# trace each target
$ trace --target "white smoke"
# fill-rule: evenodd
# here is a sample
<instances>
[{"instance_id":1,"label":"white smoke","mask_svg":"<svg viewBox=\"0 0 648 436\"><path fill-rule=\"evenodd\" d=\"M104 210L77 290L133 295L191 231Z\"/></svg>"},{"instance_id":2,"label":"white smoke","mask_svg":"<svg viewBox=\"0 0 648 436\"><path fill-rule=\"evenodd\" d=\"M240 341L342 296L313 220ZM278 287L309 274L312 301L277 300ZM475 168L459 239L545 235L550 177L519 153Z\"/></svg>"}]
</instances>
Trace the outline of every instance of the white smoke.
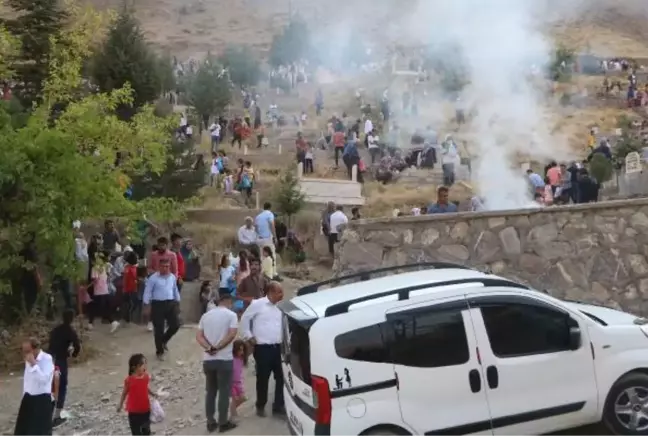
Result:
<instances>
[{"instance_id":1,"label":"white smoke","mask_svg":"<svg viewBox=\"0 0 648 436\"><path fill-rule=\"evenodd\" d=\"M456 55L461 57L467 67L470 83L461 94L462 105L475 110L468 126L469 147L477 156L472 168L474 182L489 209L511 209L527 207L531 200L525 173L518 164L520 156L542 162L550 160L566 161L576 158L571 152L566 138L554 132L554 123L560 116L560 109L553 103L553 119L547 117L548 104L547 99L548 83L540 79L527 81L532 65L539 71L546 71L552 60L556 47L551 37L551 26L557 21L579 20L609 11L648 15L644 0L444 0L438 1L420 0L416 3L397 4L387 1L378 3L390 20L382 21L379 36L372 32L372 39L384 45L419 46L448 44L458 47ZM343 42L349 28L356 26L357 19L346 15L338 22L338 26L328 26L327 38L334 45L334 51L344 52ZM417 121L422 128L443 112L436 107L421 107L421 116ZM356 18L377 7L374 1L370 5L366 5L358 8ZM442 93L432 91L426 98L443 99Z\"/></svg>"},{"instance_id":2,"label":"white smoke","mask_svg":"<svg viewBox=\"0 0 648 436\"><path fill-rule=\"evenodd\" d=\"M448 42L459 47L468 68L470 84L462 93L461 99L476 110L469 127L474 139L471 144L478 157L473 169L473 176L476 186L489 209L512 209L526 207L531 199L525 175L518 164L517 157L522 156L542 162L552 160L565 161L575 158L566 138L554 132L554 124L561 111L553 103L553 120L547 118L547 88L538 86L541 81L526 81L532 65L545 71L553 60L556 44L551 38L551 27L558 21L563 23L598 18L599 23L616 16L616 26L623 26L623 18L637 20L648 16L648 8L644 0L445 0L440 2L420 1L405 25L401 26L403 40L422 43Z\"/></svg>"}]
</instances>

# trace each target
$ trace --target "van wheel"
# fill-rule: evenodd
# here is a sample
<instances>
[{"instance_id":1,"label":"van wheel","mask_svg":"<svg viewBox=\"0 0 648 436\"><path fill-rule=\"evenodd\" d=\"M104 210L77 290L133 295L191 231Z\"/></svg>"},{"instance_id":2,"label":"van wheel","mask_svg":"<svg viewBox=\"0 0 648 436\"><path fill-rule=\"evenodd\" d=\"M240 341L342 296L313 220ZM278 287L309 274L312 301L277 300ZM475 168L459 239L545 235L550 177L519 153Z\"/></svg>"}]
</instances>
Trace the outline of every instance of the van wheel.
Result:
<instances>
[{"instance_id":1,"label":"van wheel","mask_svg":"<svg viewBox=\"0 0 648 436\"><path fill-rule=\"evenodd\" d=\"M609 393L607 398L603 415L604 424L615 434L620 435L648 435L648 375L641 373L634 372L624 376L614 384Z\"/></svg>"},{"instance_id":2,"label":"van wheel","mask_svg":"<svg viewBox=\"0 0 648 436\"><path fill-rule=\"evenodd\" d=\"M409 433L397 427L392 428L388 427L376 427L378 428L371 429L367 431L362 433L363 436L389 436L408 435Z\"/></svg>"}]
</instances>

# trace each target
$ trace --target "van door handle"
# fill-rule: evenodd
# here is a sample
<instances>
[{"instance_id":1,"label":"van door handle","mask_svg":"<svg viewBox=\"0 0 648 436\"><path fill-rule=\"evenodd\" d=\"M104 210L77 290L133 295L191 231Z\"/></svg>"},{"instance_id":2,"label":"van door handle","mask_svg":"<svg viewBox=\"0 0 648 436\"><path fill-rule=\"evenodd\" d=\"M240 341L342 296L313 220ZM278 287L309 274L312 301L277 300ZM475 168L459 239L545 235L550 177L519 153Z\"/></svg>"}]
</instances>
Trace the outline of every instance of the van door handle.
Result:
<instances>
[{"instance_id":1,"label":"van door handle","mask_svg":"<svg viewBox=\"0 0 648 436\"><path fill-rule=\"evenodd\" d=\"M474 369L469 372L469 382L471 390L474 393L481 391L481 377L478 370Z\"/></svg>"},{"instance_id":2,"label":"van door handle","mask_svg":"<svg viewBox=\"0 0 648 436\"><path fill-rule=\"evenodd\" d=\"M494 365L490 365L492 366L487 367L486 374L487 382L490 389L495 389L498 387L499 383L498 371L496 367Z\"/></svg>"}]
</instances>

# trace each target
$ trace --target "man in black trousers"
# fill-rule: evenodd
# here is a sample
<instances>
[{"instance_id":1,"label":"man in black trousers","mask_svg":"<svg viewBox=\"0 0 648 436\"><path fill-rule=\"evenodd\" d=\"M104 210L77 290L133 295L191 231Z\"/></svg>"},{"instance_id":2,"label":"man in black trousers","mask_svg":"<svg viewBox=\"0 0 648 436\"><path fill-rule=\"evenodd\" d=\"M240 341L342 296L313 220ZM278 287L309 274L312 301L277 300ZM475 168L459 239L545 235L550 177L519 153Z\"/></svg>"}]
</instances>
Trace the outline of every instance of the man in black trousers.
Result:
<instances>
[{"instance_id":1,"label":"man in black trousers","mask_svg":"<svg viewBox=\"0 0 648 436\"><path fill-rule=\"evenodd\" d=\"M268 387L270 375L274 375L275 381L274 401L272 408L273 415L285 415L285 409L283 393L283 377L281 353L282 331L282 314L277 305L283 298L283 291L279 283L273 281L268 284L265 297L253 301L244 313L241 320L243 337L255 348L253 353L256 365L256 391L257 395L256 406L257 416L265 417L265 408L268 398Z\"/></svg>"},{"instance_id":2,"label":"man in black trousers","mask_svg":"<svg viewBox=\"0 0 648 436\"><path fill-rule=\"evenodd\" d=\"M144 303L143 315L150 318L152 322L155 340L156 354L159 360L163 360L165 352L168 351L167 345L169 341L177 332L180 326L179 313L180 294L177 283L177 278L170 270L170 262L168 258L159 259L159 270L151 275L147 280L145 289L143 295L143 305ZM168 326L165 332L165 322Z\"/></svg>"}]
</instances>

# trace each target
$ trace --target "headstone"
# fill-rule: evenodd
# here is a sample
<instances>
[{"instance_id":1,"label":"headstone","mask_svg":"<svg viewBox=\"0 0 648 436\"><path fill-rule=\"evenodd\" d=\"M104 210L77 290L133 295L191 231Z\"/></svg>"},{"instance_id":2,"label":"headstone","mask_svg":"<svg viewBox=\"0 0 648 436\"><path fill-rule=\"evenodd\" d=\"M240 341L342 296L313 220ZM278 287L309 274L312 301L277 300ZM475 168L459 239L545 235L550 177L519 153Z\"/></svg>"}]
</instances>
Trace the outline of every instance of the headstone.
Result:
<instances>
[{"instance_id":1,"label":"headstone","mask_svg":"<svg viewBox=\"0 0 648 436\"><path fill-rule=\"evenodd\" d=\"M630 174L637 173L642 171L641 157L638 152L631 152L626 156L625 161L625 173Z\"/></svg>"},{"instance_id":2,"label":"headstone","mask_svg":"<svg viewBox=\"0 0 648 436\"><path fill-rule=\"evenodd\" d=\"M622 130L621 128L616 128L615 133L616 136L622 136L623 131Z\"/></svg>"},{"instance_id":3,"label":"headstone","mask_svg":"<svg viewBox=\"0 0 648 436\"><path fill-rule=\"evenodd\" d=\"M278 154L282 154L282 145L283 144L279 143L278 148Z\"/></svg>"},{"instance_id":4,"label":"headstone","mask_svg":"<svg viewBox=\"0 0 648 436\"><path fill-rule=\"evenodd\" d=\"M297 166L297 177L298 179L302 179L303 177L303 162L299 162Z\"/></svg>"},{"instance_id":5,"label":"headstone","mask_svg":"<svg viewBox=\"0 0 648 436\"><path fill-rule=\"evenodd\" d=\"M522 171L524 172L528 171L531 167L530 162L525 162L520 165Z\"/></svg>"},{"instance_id":6,"label":"headstone","mask_svg":"<svg viewBox=\"0 0 648 436\"><path fill-rule=\"evenodd\" d=\"M246 157L248 154L248 148L247 144L244 144L243 151L243 153Z\"/></svg>"},{"instance_id":7,"label":"headstone","mask_svg":"<svg viewBox=\"0 0 648 436\"><path fill-rule=\"evenodd\" d=\"M260 208L260 200L259 193L257 190L255 193L255 205L257 210L261 209Z\"/></svg>"},{"instance_id":8,"label":"headstone","mask_svg":"<svg viewBox=\"0 0 648 436\"><path fill-rule=\"evenodd\" d=\"M352 181L357 182L358 168L358 166L357 165L353 165L352 168Z\"/></svg>"},{"instance_id":9,"label":"headstone","mask_svg":"<svg viewBox=\"0 0 648 436\"><path fill-rule=\"evenodd\" d=\"M595 127L591 127L593 128L591 129L594 135L598 135L599 133L599 127L597 126L593 126Z\"/></svg>"}]
</instances>

